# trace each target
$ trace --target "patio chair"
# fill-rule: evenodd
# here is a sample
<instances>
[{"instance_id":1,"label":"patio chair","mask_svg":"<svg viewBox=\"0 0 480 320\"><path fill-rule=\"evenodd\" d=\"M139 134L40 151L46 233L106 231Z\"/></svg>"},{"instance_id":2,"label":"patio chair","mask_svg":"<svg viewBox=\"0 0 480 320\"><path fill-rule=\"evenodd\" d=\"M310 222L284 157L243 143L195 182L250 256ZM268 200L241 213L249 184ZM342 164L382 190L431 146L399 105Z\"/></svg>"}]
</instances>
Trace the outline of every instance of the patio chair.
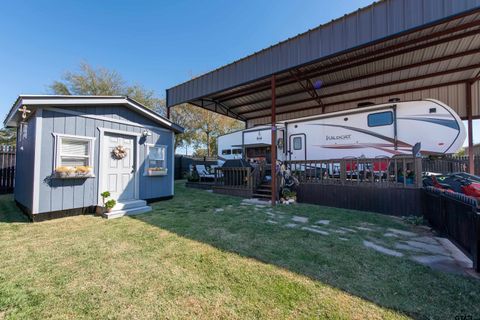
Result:
<instances>
[{"instance_id":1,"label":"patio chair","mask_svg":"<svg viewBox=\"0 0 480 320\"><path fill-rule=\"evenodd\" d=\"M205 165L195 165L195 167L198 173L200 181L205 180L211 180L215 179L215 175L208 172L206 169Z\"/></svg>"}]
</instances>

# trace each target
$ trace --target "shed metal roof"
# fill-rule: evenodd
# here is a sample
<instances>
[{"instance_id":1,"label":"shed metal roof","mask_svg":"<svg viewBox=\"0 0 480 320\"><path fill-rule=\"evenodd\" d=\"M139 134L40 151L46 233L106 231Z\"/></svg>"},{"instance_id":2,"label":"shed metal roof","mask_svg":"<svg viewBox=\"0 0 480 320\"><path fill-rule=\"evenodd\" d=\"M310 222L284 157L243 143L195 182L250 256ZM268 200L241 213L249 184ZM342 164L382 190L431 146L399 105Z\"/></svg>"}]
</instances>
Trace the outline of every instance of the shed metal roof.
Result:
<instances>
[{"instance_id":1,"label":"shed metal roof","mask_svg":"<svg viewBox=\"0 0 480 320\"><path fill-rule=\"evenodd\" d=\"M385 0L374 4L230 64L167 90L167 106L171 107L186 102L242 120L254 121L270 115L271 96L269 76L275 74L277 78L276 100L277 104L277 114L281 115L311 109L321 113L338 106L391 95L451 86L476 79L480 70L480 0ZM314 88L314 84L321 84L319 89Z\"/></svg>"}]
</instances>

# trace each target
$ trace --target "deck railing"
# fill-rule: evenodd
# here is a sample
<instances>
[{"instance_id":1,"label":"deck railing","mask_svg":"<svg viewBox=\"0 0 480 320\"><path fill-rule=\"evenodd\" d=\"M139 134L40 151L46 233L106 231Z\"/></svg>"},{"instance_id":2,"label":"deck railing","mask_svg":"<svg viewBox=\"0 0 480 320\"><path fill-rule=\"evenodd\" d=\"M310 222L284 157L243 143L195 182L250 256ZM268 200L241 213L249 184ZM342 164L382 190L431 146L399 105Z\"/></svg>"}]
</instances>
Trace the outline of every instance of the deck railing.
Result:
<instances>
[{"instance_id":1,"label":"deck railing","mask_svg":"<svg viewBox=\"0 0 480 320\"><path fill-rule=\"evenodd\" d=\"M262 182L264 178L265 174L265 164L259 164L252 167L221 167L215 168L215 175L214 186L235 189L242 189L249 190L253 192Z\"/></svg>"},{"instance_id":2,"label":"deck railing","mask_svg":"<svg viewBox=\"0 0 480 320\"><path fill-rule=\"evenodd\" d=\"M319 160L285 161L286 165L298 179L300 183L315 183L364 186L381 187L422 187L422 163L421 158L407 157L394 157L392 158L356 158Z\"/></svg>"},{"instance_id":3,"label":"deck railing","mask_svg":"<svg viewBox=\"0 0 480 320\"><path fill-rule=\"evenodd\" d=\"M445 156L443 157L434 157L424 158L422 161L423 171L445 174L457 172L469 172L469 156ZM474 167L476 175L480 175L480 155L474 155Z\"/></svg>"}]
</instances>

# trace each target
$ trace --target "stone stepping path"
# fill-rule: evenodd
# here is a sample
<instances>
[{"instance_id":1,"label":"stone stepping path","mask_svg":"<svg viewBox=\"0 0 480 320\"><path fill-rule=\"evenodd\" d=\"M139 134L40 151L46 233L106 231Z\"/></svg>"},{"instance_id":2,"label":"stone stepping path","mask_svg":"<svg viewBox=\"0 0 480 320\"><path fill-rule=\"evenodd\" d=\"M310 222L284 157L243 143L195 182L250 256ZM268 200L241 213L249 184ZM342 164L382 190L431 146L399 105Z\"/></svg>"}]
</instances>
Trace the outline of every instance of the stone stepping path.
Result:
<instances>
[{"instance_id":1,"label":"stone stepping path","mask_svg":"<svg viewBox=\"0 0 480 320\"><path fill-rule=\"evenodd\" d=\"M359 230L366 231L374 231L373 229L366 227L360 227L356 226L355 228Z\"/></svg>"},{"instance_id":2,"label":"stone stepping path","mask_svg":"<svg viewBox=\"0 0 480 320\"><path fill-rule=\"evenodd\" d=\"M428 229L420 234L410 231L393 228L383 228L375 224L363 222L356 226L345 226L332 225L330 220L324 219L318 220L314 222L309 222L309 217L298 215L291 215L277 210L256 199L248 199L242 201L241 205L246 206L253 206L256 212L265 214L265 218L264 223L281 226L285 228L301 230L307 232L324 236L333 236L340 241L356 241L357 237L361 235L364 247L382 254L394 257L402 257L431 268L445 272L451 272L461 274L468 274L467 270L472 268L472 262L447 239L431 236ZM365 237L363 232L382 232L380 238ZM217 208L213 210L216 214L224 211L222 208ZM349 235L356 234L357 236L350 239L344 235Z\"/></svg>"},{"instance_id":3,"label":"stone stepping path","mask_svg":"<svg viewBox=\"0 0 480 320\"><path fill-rule=\"evenodd\" d=\"M422 249L414 247L405 244L399 243L397 243L393 246L397 249L414 252L417 253L426 253L426 251Z\"/></svg>"},{"instance_id":4,"label":"stone stepping path","mask_svg":"<svg viewBox=\"0 0 480 320\"><path fill-rule=\"evenodd\" d=\"M385 237L390 237L397 238L401 237L397 234L389 232L385 233L384 234L383 236Z\"/></svg>"},{"instance_id":5,"label":"stone stepping path","mask_svg":"<svg viewBox=\"0 0 480 320\"><path fill-rule=\"evenodd\" d=\"M406 244L410 247L416 248L437 255L449 255L449 253L443 246L439 245L434 245L416 241L405 241Z\"/></svg>"},{"instance_id":6,"label":"stone stepping path","mask_svg":"<svg viewBox=\"0 0 480 320\"><path fill-rule=\"evenodd\" d=\"M402 236L411 237L417 236L417 234L412 232L396 229L392 228L388 228L387 231L388 231L395 234Z\"/></svg>"},{"instance_id":7,"label":"stone stepping path","mask_svg":"<svg viewBox=\"0 0 480 320\"><path fill-rule=\"evenodd\" d=\"M381 246L370 241L364 240L363 243L365 247L370 248L374 250L387 255L399 257L403 257L403 253Z\"/></svg>"},{"instance_id":8,"label":"stone stepping path","mask_svg":"<svg viewBox=\"0 0 480 320\"><path fill-rule=\"evenodd\" d=\"M433 269L439 270L444 272L448 272L461 274L464 272L459 267L459 266L453 258L447 256L441 255L425 255L421 256L412 256L410 259L421 264L432 268Z\"/></svg>"},{"instance_id":9,"label":"stone stepping path","mask_svg":"<svg viewBox=\"0 0 480 320\"><path fill-rule=\"evenodd\" d=\"M308 223L308 217L298 216L294 215L291 220L295 222L302 223Z\"/></svg>"},{"instance_id":10,"label":"stone stepping path","mask_svg":"<svg viewBox=\"0 0 480 320\"><path fill-rule=\"evenodd\" d=\"M307 231L317 233L323 235L328 235L330 234L326 231L321 230L316 228L310 227L303 227L300 229Z\"/></svg>"}]
</instances>

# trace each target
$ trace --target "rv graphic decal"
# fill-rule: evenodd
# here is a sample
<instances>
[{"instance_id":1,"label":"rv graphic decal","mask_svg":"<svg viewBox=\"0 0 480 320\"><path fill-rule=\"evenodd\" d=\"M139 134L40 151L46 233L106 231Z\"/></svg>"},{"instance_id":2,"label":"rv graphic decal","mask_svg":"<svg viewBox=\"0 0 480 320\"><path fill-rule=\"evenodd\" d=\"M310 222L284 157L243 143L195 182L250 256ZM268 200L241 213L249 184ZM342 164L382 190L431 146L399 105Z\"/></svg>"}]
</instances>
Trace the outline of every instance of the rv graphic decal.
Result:
<instances>
[{"instance_id":1,"label":"rv graphic decal","mask_svg":"<svg viewBox=\"0 0 480 320\"><path fill-rule=\"evenodd\" d=\"M327 141L332 140L350 140L351 138L351 134L349 134L347 135L331 136L327 135L326 138Z\"/></svg>"}]
</instances>

